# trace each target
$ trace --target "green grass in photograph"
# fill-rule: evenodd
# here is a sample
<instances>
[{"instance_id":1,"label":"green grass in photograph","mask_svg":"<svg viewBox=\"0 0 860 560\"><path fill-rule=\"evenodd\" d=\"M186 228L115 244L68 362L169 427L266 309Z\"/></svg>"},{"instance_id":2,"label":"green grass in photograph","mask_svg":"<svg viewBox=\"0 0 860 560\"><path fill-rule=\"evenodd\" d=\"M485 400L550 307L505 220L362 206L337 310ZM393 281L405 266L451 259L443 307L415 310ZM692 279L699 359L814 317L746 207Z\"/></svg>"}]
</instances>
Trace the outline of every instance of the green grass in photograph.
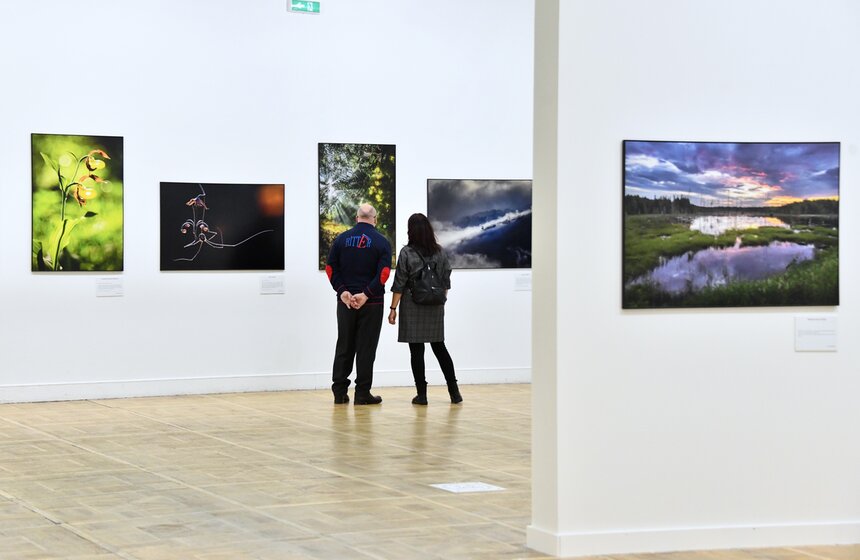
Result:
<instances>
[{"instance_id":1,"label":"green grass in photograph","mask_svg":"<svg viewBox=\"0 0 860 560\"><path fill-rule=\"evenodd\" d=\"M659 216L651 215L625 216L624 293L624 308L689 307L727 307L809 305L834 305L838 303L838 232L836 228L808 224L808 218L782 216L790 228L775 227L729 230L717 236L704 234L690 229L690 217L675 215ZM734 246L740 240L741 246L765 246L777 241L816 246L816 255L813 260L791 264L782 274L760 280L731 282L725 285L708 287L697 291L689 290L679 293L665 292L655 285L646 283L627 285L630 281L646 274L658 266L666 259L710 248L725 248Z\"/></svg>"},{"instance_id":2,"label":"green grass in photograph","mask_svg":"<svg viewBox=\"0 0 860 560\"><path fill-rule=\"evenodd\" d=\"M624 295L625 303L627 308L681 307L735 307L758 306L794 306L801 302L810 305L836 305L839 291L838 262L838 246L822 250L813 260L790 265L784 274L756 281L734 282L723 286L707 288L697 292L676 294L665 292L652 285L643 284L626 287Z\"/></svg>"},{"instance_id":3,"label":"green grass in photograph","mask_svg":"<svg viewBox=\"0 0 860 560\"><path fill-rule=\"evenodd\" d=\"M729 247L735 244L736 235L731 231L717 237L690 230L689 222L670 216L626 216L625 221L624 262L624 283L646 273L658 265L661 257L666 258L681 255L689 251L701 250L710 247Z\"/></svg>"}]
</instances>

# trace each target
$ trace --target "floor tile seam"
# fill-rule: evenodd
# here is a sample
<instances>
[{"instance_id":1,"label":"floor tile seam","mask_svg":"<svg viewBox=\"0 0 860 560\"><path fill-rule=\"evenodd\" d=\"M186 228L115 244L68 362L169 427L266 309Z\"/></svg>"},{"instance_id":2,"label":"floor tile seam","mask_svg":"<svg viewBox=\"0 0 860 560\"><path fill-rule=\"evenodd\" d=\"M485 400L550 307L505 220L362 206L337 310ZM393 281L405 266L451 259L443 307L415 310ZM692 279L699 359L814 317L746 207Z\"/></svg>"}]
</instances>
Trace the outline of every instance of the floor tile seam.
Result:
<instances>
[{"instance_id":1,"label":"floor tile seam","mask_svg":"<svg viewBox=\"0 0 860 560\"><path fill-rule=\"evenodd\" d=\"M484 522L498 525L498 522L483 515L458 507L444 503L436 502L430 498L412 493L406 493L406 497L416 499L429 505L440 507L475 517L484 521ZM383 484L380 484L384 489L405 493L405 492ZM440 492L444 492L441 489Z\"/></svg>"},{"instance_id":2,"label":"floor tile seam","mask_svg":"<svg viewBox=\"0 0 860 560\"><path fill-rule=\"evenodd\" d=\"M355 435L355 433L327 427L264 410L259 409L240 403L229 403L244 409L282 420L286 420L297 424L331 432L364 439L371 439L367 436ZM112 407L103 403L94 403L101 406L129 413L170 427L187 431L198 434L204 434L206 433L196 430L167 421L139 411L121 408ZM509 437L502 434L494 434L495 436L521 443L529 444L531 440L525 440L518 438ZM485 430L478 430L470 428L460 428L467 434L482 434L486 432ZM219 395L208 395L205 397L215 400L227 400ZM448 422L429 420L430 423L441 426L448 425Z\"/></svg>"},{"instance_id":3,"label":"floor tile seam","mask_svg":"<svg viewBox=\"0 0 860 560\"><path fill-rule=\"evenodd\" d=\"M505 521L495 520L496 524L500 525L512 530L526 532L526 526L514 525L509 523ZM522 545L525 546L525 542L523 542Z\"/></svg>"},{"instance_id":4,"label":"floor tile seam","mask_svg":"<svg viewBox=\"0 0 860 560\"><path fill-rule=\"evenodd\" d=\"M49 522L53 525L61 525L63 521L56 519L47 512L29 503L25 500L0 488L0 497L2 497L8 501L33 513Z\"/></svg>"},{"instance_id":5,"label":"floor tile seam","mask_svg":"<svg viewBox=\"0 0 860 560\"><path fill-rule=\"evenodd\" d=\"M374 498L360 498L344 500L327 500L303 503L268 505L256 506L256 508L262 511L281 509L288 509L326 505L341 504L353 504L367 502L388 502L401 501L409 498L413 498L414 496L400 492L403 495L397 496L389 496Z\"/></svg>"},{"instance_id":6,"label":"floor tile seam","mask_svg":"<svg viewBox=\"0 0 860 560\"><path fill-rule=\"evenodd\" d=\"M405 531L413 531L423 532L424 528L407 528L397 527L395 528L382 528L370 530L366 530L340 531L328 533L328 537L340 540L342 538L350 535L371 533L384 535L389 534L396 534ZM496 526L498 523L483 521L475 522L445 523L444 527L452 527L461 528L481 526Z\"/></svg>"},{"instance_id":7,"label":"floor tile seam","mask_svg":"<svg viewBox=\"0 0 860 560\"><path fill-rule=\"evenodd\" d=\"M249 410L261 413L284 420L289 420L301 424L317 428L333 431L340 433L345 433L338 430L324 427L305 421L284 416L265 410L258 409L251 406L239 403L231 403ZM429 422L440 425L449 425L449 422L438 420L429 420ZM484 430L479 430L467 429L478 433L484 433ZM211 395L211 397L216 399L220 397L220 395ZM523 415L525 419L529 419L528 415ZM222 396L220 400L225 400ZM508 416L504 416L504 418L508 418ZM403 416L407 416L405 413ZM491 420L493 418L487 418Z\"/></svg>"},{"instance_id":8,"label":"floor tile seam","mask_svg":"<svg viewBox=\"0 0 860 560\"><path fill-rule=\"evenodd\" d=\"M33 513L49 522L51 527L56 527L69 532L96 546L104 551L121 557L127 560L137 560L133 557L125 554L109 545L89 535L82 532L75 527L56 518L48 512L31 504L26 501L3 490L0 490L0 495L15 504Z\"/></svg>"},{"instance_id":9,"label":"floor tile seam","mask_svg":"<svg viewBox=\"0 0 860 560\"><path fill-rule=\"evenodd\" d=\"M415 495L415 498L434 506L438 506L472 516L482 520L486 523L498 526L503 524L482 514L471 511L468 509L434 501L432 499L422 496Z\"/></svg>"},{"instance_id":10,"label":"floor tile seam","mask_svg":"<svg viewBox=\"0 0 860 560\"><path fill-rule=\"evenodd\" d=\"M134 556L129 554L120 549L101 541L101 540L83 531L71 524L63 522L58 524L59 527L97 546L107 552L115 555L126 560L139 560Z\"/></svg>"},{"instance_id":11,"label":"floor tile seam","mask_svg":"<svg viewBox=\"0 0 860 560\"><path fill-rule=\"evenodd\" d=\"M18 427L28 431L33 432L37 434L42 434L44 433L37 428L28 424L22 423L10 418L0 416L0 420ZM22 440L10 440L8 441L0 441L0 445L5 444L13 444L20 443ZM43 439L36 440L23 440L25 442L34 441L46 441Z\"/></svg>"},{"instance_id":12,"label":"floor tile seam","mask_svg":"<svg viewBox=\"0 0 860 560\"><path fill-rule=\"evenodd\" d=\"M407 496L409 496L400 490L386 486L374 481L369 481L360 477L352 475L336 469L325 467L311 463L305 460L286 457L280 454L254 448L224 439L204 432L200 432L181 426L176 426L160 420L154 419L156 421L171 425L181 430L207 438L248 451L254 452L275 459L335 476L348 480L391 491ZM203 491L205 491L205 487L197 487L189 485L181 481L176 481L180 484ZM167 475L159 475L167 478L173 481L172 477L167 477ZM150 418L145 415L140 415L146 418ZM141 468L136 465L131 465Z\"/></svg>"},{"instance_id":13,"label":"floor tile seam","mask_svg":"<svg viewBox=\"0 0 860 560\"><path fill-rule=\"evenodd\" d=\"M406 445L395 443L386 443L385 445L400 451L404 451L416 454L422 454L436 458L469 465L469 466L476 467L476 466L465 462L458 459L452 460L444 455L439 453L417 450L413 447L410 447ZM493 470L485 467L481 467L481 470ZM348 435L353 435L345 432L336 432ZM225 440L226 444L231 442ZM363 438L366 439L373 439L371 438Z\"/></svg>"},{"instance_id":14,"label":"floor tile seam","mask_svg":"<svg viewBox=\"0 0 860 560\"><path fill-rule=\"evenodd\" d=\"M484 471L488 471L497 473L502 474L507 474L506 472L497 468L477 465L472 463L465 460L449 460L453 463L457 463L479 470ZM445 459L445 457L436 455L430 455L435 457Z\"/></svg>"},{"instance_id":15,"label":"floor tile seam","mask_svg":"<svg viewBox=\"0 0 860 560\"><path fill-rule=\"evenodd\" d=\"M272 458L276 458L280 461L285 461L321 472L325 472L339 477L403 494L403 491L376 480L372 480L360 475L351 475L336 469L327 468L297 459L286 458L278 454L251 449ZM58 436L49 435L52 439L64 442L83 450L109 459L129 468L155 475L162 479L169 480L184 487L193 488L220 497L222 496L206 489L217 485L199 486L191 485L162 473L157 473L148 468L137 465L132 462L121 459L78 445L74 442L69 442ZM504 471L474 465L470 465L476 470L507 475ZM221 440L207 434L200 435L212 438L217 441ZM431 455L437 458L446 459L437 455ZM224 442L234 446L232 442ZM231 500L227 499L231 503L236 503Z\"/></svg>"},{"instance_id":16,"label":"floor tile seam","mask_svg":"<svg viewBox=\"0 0 860 560\"><path fill-rule=\"evenodd\" d=\"M520 441L525 441L518 437L504 434L500 434L497 430L492 430L488 428L480 427L474 427L477 419L471 418L468 421L472 427L464 426L458 424L454 424L431 419L427 421L428 425L441 426L439 427L457 426L457 430L472 433L484 434L487 433L492 433L493 436L505 439L510 439Z\"/></svg>"},{"instance_id":17,"label":"floor tile seam","mask_svg":"<svg viewBox=\"0 0 860 560\"><path fill-rule=\"evenodd\" d=\"M348 435L365 439L370 439L369 437L361 436L357 436L353 433L337 430L298 420L294 420L290 418L266 411L260 411L252 407L248 407L244 405L238 405L245 409L260 412L264 415L283 420L288 420L297 424L319 429L330 432ZM196 434L217 439L217 436L213 436L205 432L200 431L149 415L139 411L132 411L132 414L170 427ZM226 443L232 443L226 440L222 440Z\"/></svg>"},{"instance_id":18,"label":"floor tile seam","mask_svg":"<svg viewBox=\"0 0 860 560\"><path fill-rule=\"evenodd\" d=\"M402 495L397 496L373 497L369 497L349 499L334 499L322 500L294 503L285 503L266 505L246 506L262 511L290 508L323 506L337 504L350 504L368 502L376 502L398 500L403 500L414 496L400 492Z\"/></svg>"},{"instance_id":19,"label":"floor tile seam","mask_svg":"<svg viewBox=\"0 0 860 560\"><path fill-rule=\"evenodd\" d=\"M338 470L313 464L309 462L301 462L302 465L307 467L316 469L323 472L355 480L358 480L376 486L380 486L378 484L366 479L362 474L351 474ZM454 466L465 466L465 463L451 465ZM457 463L453 461L448 461L448 463ZM485 468L479 470L489 470Z\"/></svg>"},{"instance_id":20,"label":"floor tile seam","mask_svg":"<svg viewBox=\"0 0 860 560\"><path fill-rule=\"evenodd\" d=\"M252 448L248 446L237 443L209 433L200 431L173 423L165 420L158 419L142 413L136 412L133 414L176 429L180 431L200 436L201 437L212 440L248 451L254 452L271 458L275 458L293 463L298 463L297 460L279 455L263 450Z\"/></svg>"},{"instance_id":21,"label":"floor tile seam","mask_svg":"<svg viewBox=\"0 0 860 560\"><path fill-rule=\"evenodd\" d=\"M403 493L402 491L374 481L370 481L329 469L324 468L297 460L286 458L277 454L251 449L236 443L201 432L196 431L182 426L177 426L162 420L154 419L147 415L134 412L140 416L170 425L182 430L197 434L201 436L211 438L226 444L267 455L277 459L300 464L323 472L327 472L344 478L358 481L398 493ZM429 504L460 512L483 520L488 523L501 524L496 521L482 515L447 504L438 503L420 496L410 495ZM209 494L229 503L234 503L240 507L245 508L250 507L219 495L208 492L204 489L197 487L158 473L151 473L192 489ZM146 472L152 472L136 465L132 465ZM394 445L407 451L414 452L414 450ZM445 457L430 454L437 458L445 459ZM272 413L265 413L272 416L281 417ZM262 512L260 507L255 510ZM475 468L480 468L475 465L470 465ZM250 407L244 407L253 410L256 410ZM485 467L480 470L489 470ZM411 496L407 494L403 497Z\"/></svg>"},{"instance_id":22,"label":"floor tile seam","mask_svg":"<svg viewBox=\"0 0 860 560\"><path fill-rule=\"evenodd\" d=\"M493 437L495 437L506 440L514 441L521 444L525 444L530 445L530 439L526 440L520 438L502 434L492 432ZM458 428L458 431L462 432L462 434L468 436L473 435L477 436L487 434L489 430L484 430L472 428Z\"/></svg>"},{"instance_id":23,"label":"floor tile seam","mask_svg":"<svg viewBox=\"0 0 860 560\"><path fill-rule=\"evenodd\" d=\"M84 446L69 442L59 437L48 434L53 439L60 441L87 452L128 466L139 471L176 484L180 486L211 497L251 513L258 513L270 519L297 529L301 528L285 520L267 515L260 511L259 508L251 507L226 497L187 483L181 480L159 472L151 470L120 458L112 457L96 450L88 449ZM61 525L65 523L59 520L55 521L51 522Z\"/></svg>"},{"instance_id":24,"label":"floor tile seam","mask_svg":"<svg viewBox=\"0 0 860 560\"><path fill-rule=\"evenodd\" d=\"M156 419L155 420L175 427L181 430L220 442L241 449L253 452L298 466L301 466L350 480L362 482L379 488L390 489L382 486L377 483L369 481L361 480L356 477L340 471L315 465L300 459L295 459L271 452L257 449L234 442L203 432L199 432L182 426L178 426ZM132 463L127 463L137 468L140 468L147 472L151 472L146 469ZM179 483L189 487L194 487L183 482L179 481ZM165 475L159 475L167 478L173 481L172 477ZM146 414L141 417L149 418ZM403 493L397 490L394 490L399 493Z\"/></svg>"},{"instance_id":25,"label":"floor tile seam","mask_svg":"<svg viewBox=\"0 0 860 560\"><path fill-rule=\"evenodd\" d=\"M327 534L328 537L337 541L347 543L349 542L348 537L351 535L360 534L365 535L369 533L384 536L389 533L394 534L400 531L405 531L402 527L392 529L383 529L368 531L347 531ZM498 526L498 523L490 522L480 522L478 523L447 523L443 527L452 527L461 529L466 528L483 526L494 527ZM524 542L513 542L502 540L492 536L486 536L485 538L496 543L515 548L528 550ZM424 532L429 528L431 529L439 526L433 525L431 526L424 526L416 531ZM435 553L432 558L444 558ZM415 547L415 545L410 544L409 546Z\"/></svg>"},{"instance_id":26,"label":"floor tile seam","mask_svg":"<svg viewBox=\"0 0 860 560\"><path fill-rule=\"evenodd\" d=\"M374 481L370 481L337 470L321 467L302 460L286 457L280 454L253 448L207 433L176 425L169 422L153 418L145 414L135 413L141 416L176 428L191 433L246 450L262 454L266 456L290 463L303 466L352 480L358 480L366 484L400 492L400 491L380 484ZM424 454L430 457L443 460L450 463L459 463L475 469L505 474L504 472L497 469L483 467L463 460L453 460L440 454L421 452L408 447L396 444L386 444L393 448L411 453ZM272 416L280 418L280 416L272 413L265 413ZM334 430L326 430L338 433L346 433Z\"/></svg>"},{"instance_id":27,"label":"floor tile seam","mask_svg":"<svg viewBox=\"0 0 860 560\"><path fill-rule=\"evenodd\" d=\"M132 465L126 461L119 459L110 457L94 450L87 449L80 444L73 441L68 440L63 437L40 430L32 426L31 429L45 436L47 441L58 442L88 453L98 455L119 464L131 465L138 469L137 465ZM10 420L14 425L23 426L23 424Z\"/></svg>"},{"instance_id":28,"label":"floor tile seam","mask_svg":"<svg viewBox=\"0 0 860 560\"><path fill-rule=\"evenodd\" d=\"M242 449L260 454L283 461L308 467L339 476L349 478L356 478L345 473L311 464L306 461L283 456L283 455L263 450L257 449L244 445L204 432L200 432L187 427L181 426L140 413L135 413L145 418L191 433ZM443 455L431 453L425 453L426 455L451 462L464 464L473 468L479 468L478 466L462 461L456 460L452 461ZM385 444L395 449L412 453L424 453L409 447L397 444L390 443ZM326 430L363 439L373 439L368 437L356 436L347 432L342 432L335 430L326 429ZM282 418L272 413L266 413L275 417ZM481 468L481 470L495 470L491 469ZM372 484L372 482L365 482Z\"/></svg>"},{"instance_id":29,"label":"floor tile seam","mask_svg":"<svg viewBox=\"0 0 860 560\"><path fill-rule=\"evenodd\" d=\"M786 547L785 546L785 550L790 550L790 551L814 558L820 560L834 560L831 556L823 556L801 549L803 548Z\"/></svg>"},{"instance_id":30,"label":"floor tile seam","mask_svg":"<svg viewBox=\"0 0 860 560\"><path fill-rule=\"evenodd\" d=\"M391 501L409 498L423 502L428 505L439 507L472 517L486 524L500 525L497 522L480 514L475 513L471 511L442 503L435 502L425 497L414 494L404 493L405 495L401 497L381 498L379 500ZM404 492L388 487L384 488L402 493ZM371 501L376 500L355 500L352 502ZM440 525L448 526L454 526L449 523L443 523ZM460 523L464 525L469 525L475 523ZM270 508L281 507L285 506L270 506ZM434 527L439 525L433 525Z\"/></svg>"}]
</instances>

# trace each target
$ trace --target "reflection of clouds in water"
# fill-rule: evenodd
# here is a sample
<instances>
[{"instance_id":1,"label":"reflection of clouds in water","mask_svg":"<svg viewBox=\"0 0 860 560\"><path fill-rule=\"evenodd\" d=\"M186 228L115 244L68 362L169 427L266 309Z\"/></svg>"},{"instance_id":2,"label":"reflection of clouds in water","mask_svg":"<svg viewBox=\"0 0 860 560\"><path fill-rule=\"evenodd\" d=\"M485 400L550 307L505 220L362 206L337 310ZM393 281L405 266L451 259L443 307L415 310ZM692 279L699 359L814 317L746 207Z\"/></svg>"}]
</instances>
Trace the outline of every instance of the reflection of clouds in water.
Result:
<instances>
[{"instance_id":1,"label":"reflection of clouds in water","mask_svg":"<svg viewBox=\"0 0 860 560\"><path fill-rule=\"evenodd\" d=\"M502 227L524 216L531 214L531 209L526 210L511 212L478 225L461 228L449 222L437 222L433 224L439 244L453 250L457 245L471 240L485 232L497 227Z\"/></svg>"},{"instance_id":2,"label":"reflection of clouds in water","mask_svg":"<svg viewBox=\"0 0 860 560\"><path fill-rule=\"evenodd\" d=\"M674 293L699 290L706 287L722 286L734 281L757 280L780 274L792 263L814 259L815 249L813 245L802 245L789 242L776 241L767 246L742 247L738 244L731 248L718 249L710 248L694 253L690 252L667 260L649 273L632 281L627 285L654 284L663 291Z\"/></svg>"},{"instance_id":3,"label":"reflection of clouds in water","mask_svg":"<svg viewBox=\"0 0 860 560\"><path fill-rule=\"evenodd\" d=\"M490 258L486 255L482 254L471 254L449 253L449 260L452 268L497 268L501 267L501 263L498 261Z\"/></svg>"},{"instance_id":4,"label":"reflection of clouds in water","mask_svg":"<svg viewBox=\"0 0 860 560\"><path fill-rule=\"evenodd\" d=\"M777 227L788 229L790 226L781 220L774 217L752 216L703 216L693 219L689 229L699 231L707 235L717 236L730 230L737 229L757 229L761 227Z\"/></svg>"}]
</instances>

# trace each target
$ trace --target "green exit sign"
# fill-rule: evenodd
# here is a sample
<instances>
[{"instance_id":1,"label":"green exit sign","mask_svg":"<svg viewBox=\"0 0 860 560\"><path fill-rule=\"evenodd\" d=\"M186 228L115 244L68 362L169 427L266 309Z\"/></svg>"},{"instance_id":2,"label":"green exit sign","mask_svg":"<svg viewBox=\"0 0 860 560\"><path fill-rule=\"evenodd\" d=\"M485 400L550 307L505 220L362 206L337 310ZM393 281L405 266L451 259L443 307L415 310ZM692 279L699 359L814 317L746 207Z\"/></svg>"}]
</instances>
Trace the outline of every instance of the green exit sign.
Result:
<instances>
[{"instance_id":1,"label":"green exit sign","mask_svg":"<svg viewBox=\"0 0 860 560\"><path fill-rule=\"evenodd\" d=\"M321 1L305 0L289 0L289 11L295 13L320 14Z\"/></svg>"}]
</instances>

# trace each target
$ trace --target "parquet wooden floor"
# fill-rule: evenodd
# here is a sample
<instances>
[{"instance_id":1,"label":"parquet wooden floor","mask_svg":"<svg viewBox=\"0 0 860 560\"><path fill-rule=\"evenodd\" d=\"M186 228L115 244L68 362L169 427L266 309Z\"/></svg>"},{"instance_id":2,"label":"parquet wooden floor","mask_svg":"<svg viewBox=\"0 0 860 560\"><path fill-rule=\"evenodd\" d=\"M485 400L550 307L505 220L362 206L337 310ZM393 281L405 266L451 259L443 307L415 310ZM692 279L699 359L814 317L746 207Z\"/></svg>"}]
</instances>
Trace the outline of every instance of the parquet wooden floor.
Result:
<instances>
[{"instance_id":1,"label":"parquet wooden floor","mask_svg":"<svg viewBox=\"0 0 860 560\"><path fill-rule=\"evenodd\" d=\"M464 405L450 406L443 387L430 387L430 407L411 406L412 389L381 388L382 406L333 405L328 390L0 405L0 560L60 559L77 560L137 559L225 560L372 559L532 559L547 558L523 547L530 516L530 388L526 385L464 386ZM604 557L600 560L860 560L860 546ZM428 486L432 483L479 481L506 488L498 493L453 494Z\"/></svg>"}]
</instances>

